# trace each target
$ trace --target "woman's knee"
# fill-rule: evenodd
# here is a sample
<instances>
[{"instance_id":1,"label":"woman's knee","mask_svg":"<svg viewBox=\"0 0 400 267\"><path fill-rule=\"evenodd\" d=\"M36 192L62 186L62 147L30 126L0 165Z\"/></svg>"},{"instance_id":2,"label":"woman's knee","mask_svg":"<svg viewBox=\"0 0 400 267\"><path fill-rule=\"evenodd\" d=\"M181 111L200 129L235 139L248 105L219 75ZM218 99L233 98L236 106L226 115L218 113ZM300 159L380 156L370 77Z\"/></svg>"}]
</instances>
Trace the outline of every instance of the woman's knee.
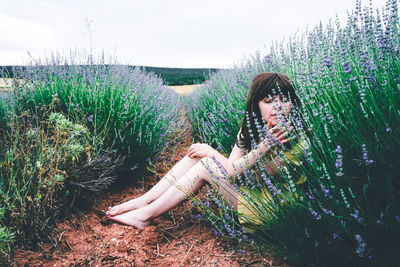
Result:
<instances>
[{"instance_id":1,"label":"woman's knee","mask_svg":"<svg viewBox=\"0 0 400 267\"><path fill-rule=\"evenodd\" d=\"M190 164L196 165L195 164L197 163L202 159L198 158L191 158L186 155L185 156L183 159L184 161Z\"/></svg>"},{"instance_id":2,"label":"woman's knee","mask_svg":"<svg viewBox=\"0 0 400 267\"><path fill-rule=\"evenodd\" d=\"M196 158L193 159L188 157L189 156L186 156L180 160L169 172L168 174L173 177L174 177L174 180L178 179L184 175L187 172L194 166L197 164L200 159Z\"/></svg>"},{"instance_id":3,"label":"woman's knee","mask_svg":"<svg viewBox=\"0 0 400 267\"><path fill-rule=\"evenodd\" d=\"M224 171L223 167L212 159L207 157L203 157L205 158L200 159L198 163L195 165L201 170L202 178L206 179L209 183L212 179L217 179L221 177L225 177L227 175L226 171Z\"/></svg>"}]
</instances>

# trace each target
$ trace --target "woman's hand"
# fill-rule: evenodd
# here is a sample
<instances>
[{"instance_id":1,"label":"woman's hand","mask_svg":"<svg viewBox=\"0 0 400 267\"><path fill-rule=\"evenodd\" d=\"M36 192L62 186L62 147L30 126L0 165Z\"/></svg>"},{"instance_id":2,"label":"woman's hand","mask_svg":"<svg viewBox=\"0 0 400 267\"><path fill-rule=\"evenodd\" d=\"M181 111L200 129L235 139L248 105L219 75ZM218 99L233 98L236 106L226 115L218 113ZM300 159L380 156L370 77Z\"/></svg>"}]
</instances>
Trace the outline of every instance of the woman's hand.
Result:
<instances>
[{"instance_id":1,"label":"woman's hand","mask_svg":"<svg viewBox=\"0 0 400 267\"><path fill-rule=\"evenodd\" d=\"M187 153L187 156L192 159L197 157L198 158L208 157L212 158L213 155L215 150L210 146L206 144L198 143L196 143L191 145Z\"/></svg>"},{"instance_id":2,"label":"woman's hand","mask_svg":"<svg viewBox=\"0 0 400 267\"><path fill-rule=\"evenodd\" d=\"M285 125L280 123L276 124L274 121L270 120L268 122L268 127L270 136L265 139L263 143L266 142L271 146L271 142L272 144L277 141L278 141L282 143L285 143L291 140L290 139L288 137L290 133L294 128L293 126L290 126L290 121Z\"/></svg>"}]
</instances>

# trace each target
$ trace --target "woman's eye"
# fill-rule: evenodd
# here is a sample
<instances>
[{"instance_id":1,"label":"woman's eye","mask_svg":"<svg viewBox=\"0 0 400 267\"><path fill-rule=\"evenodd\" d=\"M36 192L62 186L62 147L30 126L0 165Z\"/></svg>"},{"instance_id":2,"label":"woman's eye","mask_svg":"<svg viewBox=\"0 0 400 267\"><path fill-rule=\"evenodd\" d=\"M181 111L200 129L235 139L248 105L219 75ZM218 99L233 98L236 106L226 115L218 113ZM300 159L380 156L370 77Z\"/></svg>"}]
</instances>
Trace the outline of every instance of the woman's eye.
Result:
<instances>
[{"instance_id":1,"label":"woman's eye","mask_svg":"<svg viewBox=\"0 0 400 267\"><path fill-rule=\"evenodd\" d=\"M271 103L271 99L264 99L264 102L267 103Z\"/></svg>"}]
</instances>

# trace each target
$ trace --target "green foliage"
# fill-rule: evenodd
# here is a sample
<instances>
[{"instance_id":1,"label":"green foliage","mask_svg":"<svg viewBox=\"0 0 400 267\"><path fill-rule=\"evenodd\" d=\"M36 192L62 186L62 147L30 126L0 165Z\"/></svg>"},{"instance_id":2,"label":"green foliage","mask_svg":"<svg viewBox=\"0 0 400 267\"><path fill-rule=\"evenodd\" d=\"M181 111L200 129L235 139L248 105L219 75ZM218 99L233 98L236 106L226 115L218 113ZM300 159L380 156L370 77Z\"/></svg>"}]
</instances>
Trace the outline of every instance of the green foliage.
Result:
<instances>
[{"instance_id":1,"label":"green foliage","mask_svg":"<svg viewBox=\"0 0 400 267\"><path fill-rule=\"evenodd\" d=\"M305 159L301 168L307 176L307 184L293 187L299 195L277 209L270 203L264 203L259 215L265 218L266 229L260 229L253 237L259 240L259 244L267 247L277 255L286 258L290 263L301 266L342 265L348 266L374 264L379 265L393 265L399 254L398 236L400 236L400 186L397 167L400 163L396 153L400 150L400 120L399 105L400 101L399 26L397 1L389 1L381 14L373 14L370 8L362 9L359 1L355 12L351 14L345 27L330 24L326 27L318 26L301 38L290 38L288 42L273 46L270 53L263 58L258 54L245 65L230 72L221 72L211 77L211 83L200 88L186 99L191 121L200 139L206 142L213 142L228 152L234 142L239 126L237 118L244 109L243 103L237 104L246 95L251 78L262 71L273 71L287 73L296 87L303 106L298 112L302 119L293 121L297 132L307 131L310 147L304 150ZM287 181L290 175L283 167L279 174ZM274 221L268 220L271 208L277 217ZM265 176L273 182L274 177ZM221 138L221 132L228 137Z\"/></svg>"},{"instance_id":2,"label":"green foliage","mask_svg":"<svg viewBox=\"0 0 400 267\"><path fill-rule=\"evenodd\" d=\"M23 81L14 91L17 111L30 110L38 112L41 106L45 107L49 105L54 97L56 97L55 110L65 115L73 121L86 126L93 135L97 147L108 147L116 150L117 154L126 157L124 169L134 169L138 166L144 167L155 154L163 150L183 121L179 113L179 99L173 90L164 86L161 79L150 73L146 75L137 68L118 65L106 65L103 60L101 65L77 65L66 61L60 66L61 57L55 62L37 63L19 70L14 70Z\"/></svg>"},{"instance_id":3,"label":"green foliage","mask_svg":"<svg viewBox=\"0 0 400 267\"><path fill-rule=\"evenodd\" d=\"M10 245L14 242L15 238L15 234L5 227L0 227L0 264L5 264L5 262L8 257L11 250ZM4 215L4 211L0 209L0 222Z\"/></svg>"},{"instance_id":4,"label":"green foliage","mask_svg":"<svg viewBox=\"0 0 400 267\"><path fill-rule=\"evenodd\" d=\"M78 124L74 124L59 113L52 113L47 117L40 118L24 111L20 116L13 116L10 122L12 130L3 136L4 148L0 156L0 193L2 201L0 208L0 224L8 229L3 233L13 232L17 234L19 240L31 244L49 234L57 217L63 212L65 205L74 205L81 189L71 186L72 182L76 182L83 178L71 176L72 169L78 169L96 156L95 150L90 144L91 138L88 129ZM3 246L10 242L5 239Z\"/></svg>"},{"instance_id":5,"label":"green foliage","mask_svg":"<svg viewBox=\"0 0 400 267\"><path fill-rule=\"evenodd\" d=\"M0 137L0 231L0 250L8 255L13 242L19 242L28 247L33 247L51 234L57 220L64 217L66 211L80 203L90 204L94 193L106 189L116 178L115 173L122 170L147 166L152 156L165 149L167 145L179 136L174 134L182 125L183 119L179 113L180 106L177 95L173 91L162 84L162 80L152 74L145 75L137 68L113 65L94 65L92 56L88 60L92 63L87 65L74 65L66 61L61 65L62 58L58 56L46 63L39 62L22 68L14 68L13 72L16 76L7 102L0 102L1 128ZM127 159L123 167L123 159Z\"/></svg>"},{"instance_id":6,"label":"green foliage","mask_svg":"<svg viewBox=\"0 0 400 267\"><path fill-rule=\"evenodd\" d=\"M8 126L10 114L10 108L11 108L7 101L3 101L1 98L0 100L0 132L8 129Z\"/></svg>"}]
</instances>

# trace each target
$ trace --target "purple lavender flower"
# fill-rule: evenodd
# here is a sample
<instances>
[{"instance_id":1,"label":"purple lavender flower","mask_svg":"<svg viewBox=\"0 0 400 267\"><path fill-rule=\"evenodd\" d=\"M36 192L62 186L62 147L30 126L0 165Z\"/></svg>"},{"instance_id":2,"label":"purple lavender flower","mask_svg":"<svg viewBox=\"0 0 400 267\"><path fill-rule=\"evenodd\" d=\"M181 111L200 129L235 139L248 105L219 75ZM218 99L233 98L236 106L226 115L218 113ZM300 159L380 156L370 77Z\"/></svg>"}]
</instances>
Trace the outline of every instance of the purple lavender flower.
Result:
<instances>
[{"instance_id":1,"label":"purple lavender flower","mask_svg":"<svg viewBox=\"0 0 400 267\"><path fill-rule=\"evenodd\" d=\"M271 181L267 176L264 171L263 173L262 171L261 175L264 181L268 188L273 194L275 197L279 192L278 188L273 185Z\"/></svg>"},{"instance_id":2,"label":"purple lavender flower","mask_svg":"<svg viewBox=\"0 0 400 267\"><path fill-rule=\"evenodd\" d=\"M212 229L215 235L217 235L217 236L221 234L221 232L215 229Z\"/></svg>"},{"instance_id":3,"label":"purple lavender flower","mask_svg":"<svg viewBox=\"0 0 400 267\"><path fill-rule=\"evenodd\" d=\"M378 43L379 48L387 48L388 46L385 41L386 40L382 40L382 41Z\"/></svg>"},{"instance_id":4,"label":"purple lavender flower","mask_svg":"<svg viewBox=\"0 0 400 267\"><path fill-rule=\"evenodd\" d=\"M337 160L335 165L337 168L341 167L343 162L342 163L341 147L339 146L336 147L338 148L334 151L338 154L338 160Z\"/></svg>"},{"instance_id":5,"label":"purple lavender flower","mask_svg":"<svg viewBox=\"0 0 400 267\"><path fill-rule=\"evenodd\" d=\"M325 189L324 191L324 195L326 198L329 194L330 190L329 189Z\"/></svg>"},{"instance_id":6,"label":"purple lavender flower","mask_svg":"<svg viewBox=\"0 0 400 267\"><path fill-rule=\"evenodd\" d=\"M345 71L345 73L350 74L352 70L350 66L349 62L344 62L346 63L342 63L342 65Z\"/></svg>"},{"instance_id":7,"label":"purple lavender flower","mask_svg":"<svg viewBox=\"0 0 400 267\"><path fill-rule=\"evenodd\" d=\"M265 62L271 65L273 65L272 59L272 55L270 54L266 56L265 55L264 60Z\"/></svg>"},{"instance_id":8,"label":"purple lavender flower","mask_svg":"<svg viewBox=\"0 0 400 267\"><path fill-rule=\"evenodd\" d=\"M342 162L343 157L341 147L338 145L335 151L337 155L337 157L335 165L338 170L339 171L335 174L338 176L343 176L343 167L342 169L343 161Z\"/></svg>"},{"instance_id":9,"label":"purple lavender flower","mask_svg":"<svg viewBox=\"0 0 400 267\"><path fill-rule=\"evenodd\" d=\"M355 236L356 242L357 240L358 245L355 251L356 251L357 255L361 257L363 257L365 253L366 247L367 245L360 234L356 234Z\"/></svg>"},{"instance_id":10,"label":"purple lavender flower","mask_svg":"<svg viewBox=\"0 0 400 267\"><path fill-rule=\"evenodd\" d=\"M310 210L311 214L315 217L316 220L320 220L321 218L321 216L315 211L311 209Z\"/></svg>"},{"instance_id":11,"label":"purple lavender flower","mask_svg":"<svg viewBox=\"0 0 400 267\"><path fill-rule=\"evenodd\" d=\"M304 154L306 158L306 160L310 163L314 162L313 161L312 156L311 158L312 153L310 151L306 150L304 150Z\"/></svg>"},{"instance_id":12,"label":"purple lavender flower","mask_svg":"<svg viewBox=\"0 0 400 267\"><path fill-rule=\"evenodd\" d=\"M364 222L363 221L363 218L361 218L358 210L355 210L353 214L353 217L360 223Z\"/></svg>"},{"instance_id":13,"label":"purple lavender flower","mask_svg":"<svg viewBox=\"0 0 400 267\"><path fill-rule=\"evenodd\" d=\"M357 210L356 209L353 215L354 218L357 219L359 218L359 211Z\"/></svg>"},{"instance_id":14,"label":"purple lavender flower","mask_svg":"<svg viewBox=\"0 0 400 267\"><path fill-rule=\"evenodd\" d=\"M331 68L332 64L332 62L330 58L328 57L326 57L325 60L325 65L329 68Z\"/></svg>"},{"instance_id":15,"label":"purple lavender flower","mask_svg":"<svg viewBox=\"0 0 400 267\"><path fill-rule=\"evenodd\" d=\"M87 118L89 122L92 122L93 120L93 115L89 115L91 116L87 116L89 117Z\"/></svg>"},{"instance_id":16,"label":"purple lavender flower","mask_svg":"<svg viewBox=\"0 0 400 267\"><path fill-rule=\"evenodd\" d=\"M364 161L367 165L373 163L374 161L370 159L368 159L368 152L365 144L362 144L363 155L363 159Z\"/></svg>"},{"instance_id":17,"label":"purple lavender flower","mask_svg":"<svg viewBox=\"0 0 400 267\"><path fill-rule=\"evenodd\" d=\"M346 89L350 87L349 80L350 79L345 79Z\"/></svg>"},{"instance_id":18,"label":"purple lavender flower","mask_svg":"<svg viewBox=\"0 0 400 267\"><path fill-rule=\"evenodd\" d=\"M377 82L375 77L370 75L366 77L368 78L368 79L371 83L376 84L376 82Z\"/></svg>"}]
</instances>

